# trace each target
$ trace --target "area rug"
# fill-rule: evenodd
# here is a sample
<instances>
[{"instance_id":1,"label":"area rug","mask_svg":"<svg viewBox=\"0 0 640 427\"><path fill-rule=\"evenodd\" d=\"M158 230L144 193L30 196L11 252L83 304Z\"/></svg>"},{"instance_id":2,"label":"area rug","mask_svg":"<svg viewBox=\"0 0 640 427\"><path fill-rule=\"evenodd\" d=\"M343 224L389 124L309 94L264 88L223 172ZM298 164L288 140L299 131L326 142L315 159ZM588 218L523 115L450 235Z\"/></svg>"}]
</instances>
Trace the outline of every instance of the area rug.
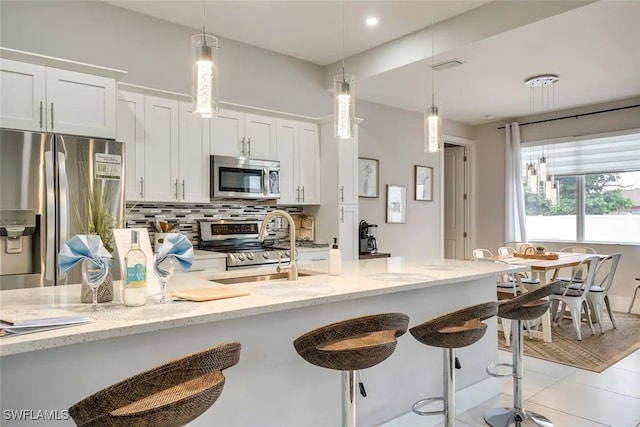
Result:
<instances>
[{"instance_id":1,"label":"area rug","mask_svg":"<svg viewBox=\"0 0 640 427\"><path fill-rule=\"evenodd\" d=\"M605 333L600 335L598 326L594 324L595 335L591 334L588 324L583 322L581 331L582 341L577 341L577 336L570 319L564 319L560 326L552 326L552 343L546 343L539 339L527 339L525 330L524 351L525 355L599 373L640 348L640 315L614 312L617 329L613 329L607 314L603 312L604 329ZM510 352L512 348L506 346L503 334L499 331L499 348Z\"/></svg>"}]
</instances>

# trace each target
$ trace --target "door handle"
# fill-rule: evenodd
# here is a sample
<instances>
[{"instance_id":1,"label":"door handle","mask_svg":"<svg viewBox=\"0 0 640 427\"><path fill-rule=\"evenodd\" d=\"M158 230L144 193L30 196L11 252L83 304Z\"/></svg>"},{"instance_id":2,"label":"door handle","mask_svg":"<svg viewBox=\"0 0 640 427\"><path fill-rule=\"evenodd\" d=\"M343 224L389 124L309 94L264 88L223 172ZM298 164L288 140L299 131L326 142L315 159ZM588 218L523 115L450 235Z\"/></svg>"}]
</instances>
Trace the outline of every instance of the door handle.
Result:
<instances>
[{"instance_id":1,"label":"door handle","mask_svg":"<svg viewBox=\"0 0 640 427\"><path fill-rule=\"evenodd\" d=\"M175 197L177 201L179 198L178 185L179 187L178 180L177 178L175 181Z\"/></svg>"},{"instance_id":2,"label":"door handle","mask_svg":"<svg viewBox=\"0 0 640 427\"><path fill-rule=\"evenodd\" d=\"M57 153L58 161L59 189L59 212L60 220L59 218L60 230L60 243L65 242L69 239L69 212L70 208L69 189L66 167L66 153L59 152Z\"/></svg>"},{"instance_id":3,"label":"door handle","mask_svg":"<svg viewBox=\"0 0 640 427\"><path fill-rule=\"evenodd\" d=\"M39 128L42 129L43 127L43 101L40 101L39 108Z\"/></svg>"},{"instance_id":4,"label":"door handle","mask_svg":"<svg viewBox=\"0 0 640 427\"><path fill-rule=\"evenodd\" d=\"M341 194L340 199L343 203L344 201L344 186L341 186L340 189Z\"/></svg>"},{"instance_id":5,"label":"door handle","mask_svg":"<svg viewBox=\"0 0 640 427\"><path fill-rule=\"evenodd\" d=\"M51 128L53 131L54 127L54 104L52 101L51 106Z\"/></svg>"},{"instance_id":6,"label":"door handle","mask_svg":"<svg viewBox=\"0 0 640 427\"><path fill-rule=\"evenodd\" d=\"M140 179L140 198L144 198L144 181L142 176Z\"/></svg>"},{"instance_id":7,"label":"door handle","mask_svg":"<svg viewBox=\"0 0 640 427\"><path fill-rule=\"evenodd\" d=\"M341 207L341 223L344 223L344 207Z\"/></svg>"},{"instance_id":8,"label":"door handle","mask_svg":"<svg viewBox=\"0 0 640 427\"><path fill-rule=\"evenodd\" d=\"M300 200L300 188L301 187L297 186L296 193L296 201L299 202Z\"/></svg>"},{"instance_id":9,"label":"door handle","mask_svg":"<svg viewBox=\"0 0 640 427\"><path fill-rule=\"evenodd\" d=\"M241 142L241 156L244 157L245 157L245 139L246 138L242 137Z\"/></svg>"},{"instance_id":10,"label":"door handle","mask_svg":"<svg viewBox=\"0 0 640 427\"><path fill-rule=\"evenodd\" d=\"M54 200L55 188L53 162L53 155L52 151L47 151L44 155L46 194L45 192L46 202L46 243L45 280L50 281L55 285L56 270L57 268L55 260L56 247L55 234L55 204Z\"/></svg>"},{"instance_id":11,"label":"door handle","mask_svg":"<svg viewBox=\"0 0 640 427\"><path fill-rule=\"evenodd\" d=\"M248 152L247 157L251 157L251 140L249 137L247 140L247 148L248 146L247 154Z\"/></svg>"},{"instance_id":12,"label":"door handle","mask_svg":"<svg viewBox=\"0 0 640 427\"><path fill-rule=\"evenodd\" d=\"M182 180L182 199L185 200L185 180Z\"/></svg>"},{"instance_id":13,"label":"door handle","mask_svg":"<svg viewBox=\"0 0 640 427\"><path fill-rule=\"evenodd\" d=\"M302 186L302 202L306 201L305 200L305 188L306 187Z\"/></svg>"}]
</instances>

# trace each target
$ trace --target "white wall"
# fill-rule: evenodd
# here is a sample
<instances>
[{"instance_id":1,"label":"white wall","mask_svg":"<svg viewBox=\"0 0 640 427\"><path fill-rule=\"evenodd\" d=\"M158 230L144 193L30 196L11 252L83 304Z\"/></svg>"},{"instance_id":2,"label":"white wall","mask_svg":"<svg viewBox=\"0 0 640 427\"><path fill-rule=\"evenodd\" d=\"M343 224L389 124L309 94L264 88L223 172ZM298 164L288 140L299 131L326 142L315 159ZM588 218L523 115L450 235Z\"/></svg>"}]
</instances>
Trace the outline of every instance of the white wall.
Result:
<instances>
[{"instance_id":1,"label":"white wall","mask_svg":"<svg viewBox=\"0 0 640 427\"><path fill-rule=\"evenodd\" d=\"M379 252L388 252L395 256L412 256L435 257L440 254L440 153L435 154L425 153L423 146L423 114L358 100L356 104L356 115L364 119L363 123L359 126L359 157L379 159L379 198L359 198L359 218L378 225ZM386 187L387 183L407 186L407 224L386 224ZM434 167L434 202L415 201L414 178L414 165ZM472 127L456 122L445 121L443 128L445 134L469 138L473 135Z\"/></svg>"},{"instance_id":2,"label":"white wall","mask_svg":"<svg viewBox=\"0 0 640 427\"><path fill-rule=\"evenodd\" d=\"M504 240L504 192L505 132L496 128L507 122L517 121L521 123L536 120L602 110L640 103L640 97L604 104L556 112L552 114L524 117L482 125L475 128L477 163L476 220L474 226L476 233L476 246L496 250ZM578 119L569 119L522 127L522 142L563 137L593 134L640 127L640 107L582 117ZM612 291L611 289L613 309L626 311L636 283L634 279L640 276L640 270L637 265L640 260L640 245L618 245L588 244L601 254L620 252L622 256ZM561 244L548 244L548 248L555 249L569 245ZM640 303L637 303L634 311L640 312Z\"/></svg>"},{"instance_id":3,"label":"white wall","mask_svg":"<svg viewBox=\"0 0 640 427\"><path fill-rule=\"evenodd\" d=\"M182 93L190 93L191 66L190 38L194 30L97 1L4 1L0 2L0 45L11 48L129 71L124 82ZM322 87L322 68L314 64L231 40L220 39L220 99L224 101L315 117L321 117L331 113L331 97Z\"/></svg>"}]
</instances>

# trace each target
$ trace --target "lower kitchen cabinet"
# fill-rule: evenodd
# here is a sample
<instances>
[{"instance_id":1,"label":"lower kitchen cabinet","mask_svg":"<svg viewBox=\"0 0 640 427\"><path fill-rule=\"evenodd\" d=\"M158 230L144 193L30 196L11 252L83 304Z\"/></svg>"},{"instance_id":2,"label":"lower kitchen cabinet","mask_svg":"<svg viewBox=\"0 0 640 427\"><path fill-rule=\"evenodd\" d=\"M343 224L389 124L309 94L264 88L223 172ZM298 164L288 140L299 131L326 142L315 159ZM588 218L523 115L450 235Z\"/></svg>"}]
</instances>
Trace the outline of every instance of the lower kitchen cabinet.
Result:
<instances>
[{"instance_id":1,"label":"lower kitchen cabinet","mask_svg":"<svg viewBox=\"0 0 640 427\"><path fill-rule=\"evenodd\" d=\"M314 262L328 261L329 255L329 247L324 248L297 248L298 253L297 256L297 264L302 265Z\"/></svg>"}]
</instances>

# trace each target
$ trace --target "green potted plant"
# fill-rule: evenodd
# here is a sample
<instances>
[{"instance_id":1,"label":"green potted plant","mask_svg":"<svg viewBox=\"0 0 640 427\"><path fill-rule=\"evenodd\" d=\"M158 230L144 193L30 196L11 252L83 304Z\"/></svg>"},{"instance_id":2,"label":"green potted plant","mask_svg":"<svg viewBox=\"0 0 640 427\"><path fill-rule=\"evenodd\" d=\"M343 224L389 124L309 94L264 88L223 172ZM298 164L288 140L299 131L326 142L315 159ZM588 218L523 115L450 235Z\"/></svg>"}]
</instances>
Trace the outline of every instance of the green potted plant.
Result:
<instances>
[{"instance_id":1,"label":"green potted plant","mask_svg":"<svg viewBox=\"0 0 640 427\"><path fill-rule=\"evenodd\" d=\"M546 249L545 246L541 245L536 245L535 248L536 254L545 254Z\"/></svg>"},{"instance_id":2,"label":"green potted plant","mask_svg":"<svg viewBox=\"0 0 640 427\"><path fill-rule=\"evenodd\" d=\"M71 197L75 223L79 234L99 234L105 248L111 253L113 252L113 236L112 231L117 225L116 219L111 212L114 200L114 191L110 186L117 185L106 180L90 179L86 168L80 167L80 176L81 188L80 193L77 197L72 192ZM111 302L114 297L112 274L110 270L104 282L98 289L98 302ZM83 282L81 292L81 302L86 303L92 303L92 292L88 285Z\"/></svg>"}]
</instances>

